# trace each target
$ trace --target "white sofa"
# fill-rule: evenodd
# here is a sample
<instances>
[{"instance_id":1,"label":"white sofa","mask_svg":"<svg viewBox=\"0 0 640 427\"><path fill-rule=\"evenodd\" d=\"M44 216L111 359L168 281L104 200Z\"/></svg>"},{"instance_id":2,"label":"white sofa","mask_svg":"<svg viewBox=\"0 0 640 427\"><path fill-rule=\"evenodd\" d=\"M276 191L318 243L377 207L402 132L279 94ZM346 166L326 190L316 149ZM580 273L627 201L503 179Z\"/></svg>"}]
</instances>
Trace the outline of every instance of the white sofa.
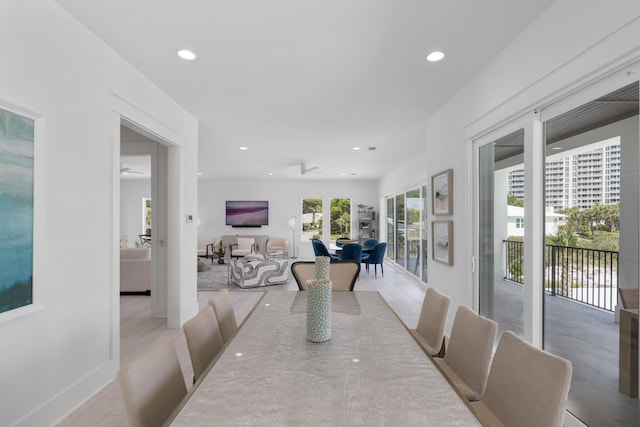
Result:
<instances>
[{"instance_id":1,"label":"white sofa","mask_svg":"<svg viewBox=\"0 0 640 427\"><path fill-rule=\"evenodd\" d=\"M243 259L231 258L230 272L231 282L242 288L249 288L266 286L287 283L289 280L289 260L282 258L268 258L258 255L249 255Z\"/></svg>"},{"instance_id":2,"label":"white sofa","mask_svg":"<svg viewBox=\"0 0 640 427\"><path fill-rule=\"evenodd\" d=\"M151 284L151 267L150 248L142 247L144 248L120 248L120 294L150 294Z\"/></svg>"}]
</instances>

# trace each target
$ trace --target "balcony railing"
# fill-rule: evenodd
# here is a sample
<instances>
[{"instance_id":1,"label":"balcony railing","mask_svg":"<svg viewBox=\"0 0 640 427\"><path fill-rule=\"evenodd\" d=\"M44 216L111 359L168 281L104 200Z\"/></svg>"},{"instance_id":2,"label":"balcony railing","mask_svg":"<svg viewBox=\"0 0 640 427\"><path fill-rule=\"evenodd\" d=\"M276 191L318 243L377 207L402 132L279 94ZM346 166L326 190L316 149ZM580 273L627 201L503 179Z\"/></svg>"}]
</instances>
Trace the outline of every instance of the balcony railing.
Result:
<instances>
[{"instance_id":1,"label":"balcony railing","mask_svg":"<svg viewBox=\"0 0 640 427\"><path fill-rule=\"evenodd\" d=\"M618 268L619 252L554 245L545 245L545 291L554 296L561 296L610 311L614 311L617 300ZM505 240L505 270L504 278L514 282L524 284L524 273L523 266L524 244L520 241Z\"/></svg>"}]
</instances>

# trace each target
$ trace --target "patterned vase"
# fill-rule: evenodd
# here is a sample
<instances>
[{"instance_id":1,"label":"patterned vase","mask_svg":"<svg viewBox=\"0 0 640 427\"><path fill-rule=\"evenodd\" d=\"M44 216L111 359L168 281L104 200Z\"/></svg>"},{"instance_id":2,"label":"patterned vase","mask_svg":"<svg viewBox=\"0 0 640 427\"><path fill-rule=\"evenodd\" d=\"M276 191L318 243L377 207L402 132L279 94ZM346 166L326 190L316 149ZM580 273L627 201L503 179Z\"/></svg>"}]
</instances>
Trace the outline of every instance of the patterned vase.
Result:
<instances>
[{"instance_id":1,"label":"patterned vase","mask_svg":"<svg viewBox=\"0 0 640 427\"><path fill-rule=\"evenodd\" d=\"M323 342L331 339L331 327L332 321L331 317L332 289L332 282L328 280L307 280L307 299L306 339L312 342Z\"/></svg>"}]
</instances>

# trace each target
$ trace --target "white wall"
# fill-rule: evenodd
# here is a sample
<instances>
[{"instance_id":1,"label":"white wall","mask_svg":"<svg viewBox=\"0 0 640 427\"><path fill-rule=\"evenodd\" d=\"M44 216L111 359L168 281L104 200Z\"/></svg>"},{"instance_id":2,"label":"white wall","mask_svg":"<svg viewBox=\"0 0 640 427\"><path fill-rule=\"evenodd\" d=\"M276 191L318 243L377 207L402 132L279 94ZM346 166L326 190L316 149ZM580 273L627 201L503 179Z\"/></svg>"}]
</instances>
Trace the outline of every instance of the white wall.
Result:
<instances>
[{"instance_id":1,"label":"white wall","mask_svg":"<svg viewBox=\"0 0 640 427\"><path fill-rule=\"evenodd\" d=\"M473 218L472 191L476 180L473 175L471 149L468 139L523 112L530 111L572 87L576 82L592 77L593 73L602 72L609 66L617 65L640 48L640 3L636 0L623 0L610 3L593 0L558 0L464 87L432 116L426 119L426 153L418 160L414 158L390 173L380 181L378 192L381 202L386 194L414 183L418 177L432 175L448 168L454 171L454 251L454 266L450 267L439 263L430 263L429 284L452 297L452 304L450 308L448 329L458 304L474 305L471 269Z\"/></svg>"},{"instance_id":2,"label":"white wall","mask_svg":"<svg viewBox=\"0 0 640 427\"><path fill-rule=\"evenodd\" d=\"M142 224L142 198L151 198L151 185L149 179L144 180L121 180L120 189L120 235L128 235L128 247L135 247L135 242L139 241L138 237L144 230Z\"/></svg>"},{"instance_id":3,"label":"white wall","mask_svg":"<svg viewBox=\"0 0 640 427\"><path fill-rule=\"evenodd\" d=\"M198 219L199 223L198 233L200 237L211 238L226 235L261 234L288 238L292 249L292 233L288 226L288 221L291 216L297 216L296 247L299 257L314 256L310 241L300 242L300 228L301 202L303 198L325 198L325 209L330 198L352 198L352 233L356 233L357 205L376 206L376 182L353 180L273 180L269 179L251 180L227 180L200 178L199 189ZM225 200L269 200L269 225L259 228L235 228L225 225Z\"/></svg>"},{"instance_id":4,"label":"white wall","mask_svg":"<svg viewBox=\"0 0 640 427\"><path fill-rule=\"evenodd\" d=\"M180 135L181 155L179 184L187 187L179 191L182 203L178 208L196 210L197 121L83 27L52 0L5 0L0 3L0 38L3 42L3 60L0 69L0 102L5 109L9 103L39 115L36 139L36 155L43 165L36 172L36 180L44 185L37 189L36 205L42 213L36 236L35 285L43 294L41 310L0 323L0 412L2 425L46 426L52 424L113 379L119 367L119 324L117 252L119 231L118 165L119 161L119 117L114 112L114 95ZM189 266L177 266L181 282L191 281L195 301L195 270L192 256ZM176 239L175 245L192 244L194 251L196 228L179 225L181 239Z\"/></svg>"}]
</instances>

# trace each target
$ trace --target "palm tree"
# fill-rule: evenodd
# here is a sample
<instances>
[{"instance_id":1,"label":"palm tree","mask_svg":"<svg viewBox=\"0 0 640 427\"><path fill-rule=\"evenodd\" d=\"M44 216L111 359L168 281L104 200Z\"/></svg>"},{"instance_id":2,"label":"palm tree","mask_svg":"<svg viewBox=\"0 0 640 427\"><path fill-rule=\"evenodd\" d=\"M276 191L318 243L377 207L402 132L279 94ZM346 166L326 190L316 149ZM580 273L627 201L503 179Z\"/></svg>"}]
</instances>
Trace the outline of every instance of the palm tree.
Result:
<instances>
[{"instance_id":1,"label":"palm tree","mask_svg":"<svg viewBox=\"0 0 640 427\"><path fill-rule=\"evenodd\" d=\"M561 288L561 295L565 296L569 296L569 289L571 278L569 262L569 247L574 247L578 244L578 239L572 228L567 224L557 228L556 233L548 237L548 242L559 247L560 247L562 256L561 269L562 267Z\"/></svg>"}]
</instances>

